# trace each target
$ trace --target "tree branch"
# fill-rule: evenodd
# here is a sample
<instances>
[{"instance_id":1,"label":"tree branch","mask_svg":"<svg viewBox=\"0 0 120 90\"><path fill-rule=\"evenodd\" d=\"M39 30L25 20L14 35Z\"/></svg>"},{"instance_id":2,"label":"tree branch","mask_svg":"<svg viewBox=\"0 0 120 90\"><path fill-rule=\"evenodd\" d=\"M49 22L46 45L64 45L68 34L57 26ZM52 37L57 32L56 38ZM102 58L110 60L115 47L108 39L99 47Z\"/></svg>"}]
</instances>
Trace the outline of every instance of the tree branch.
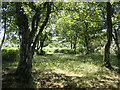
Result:
<instances>
[{"instance_id":1,"label":"tree branch","mask_svg":"<svg viewBox=\"0 0 120 90\"><path fill-rule=\"evenodd\" d=\"M39 38L43 30L47 23L49 19L49 16L51 12L51 5L52 3L47 2L47 12L45 20L41 26L39 32L36 37L34 42L33 43L32 49L34 50L36 46L37 42L38 44Z\"/></svg>"},{"instance_id":2,"label":"tree branch","mask_svg":"<svg viewBox=\"0 0 120 90\"><path fill-rule=\"evenodd\" d=\"M40 9L42 9L44 10L46 6L46 1L43 6L43 8L39 8L39 10L37 7L36 9L34 5L34 8L36 12L34 16L33 15L32 24L32 30L29 35L30 46L33 40L33 36L34 37L37 31L39 25L40 19ZM32 3L32 5L33 5L33 4Z\"/></svg>"},{"instance_id":3,"label":"tree branch","mask_svg":"<svg viewBox=\"0 0 120 90\"><path fill-rule=\"evenodd\" d=\"M36 12L37 13L33 16L32 25L32 30L29 35L29 39L30 43L32 42L33 38L34 37L36 32L37 32L38 24L40 20L40 16L39 18L40 14L39 14ZM36 27L35 25L36 22Z\"/></svg>"}]
</instances>

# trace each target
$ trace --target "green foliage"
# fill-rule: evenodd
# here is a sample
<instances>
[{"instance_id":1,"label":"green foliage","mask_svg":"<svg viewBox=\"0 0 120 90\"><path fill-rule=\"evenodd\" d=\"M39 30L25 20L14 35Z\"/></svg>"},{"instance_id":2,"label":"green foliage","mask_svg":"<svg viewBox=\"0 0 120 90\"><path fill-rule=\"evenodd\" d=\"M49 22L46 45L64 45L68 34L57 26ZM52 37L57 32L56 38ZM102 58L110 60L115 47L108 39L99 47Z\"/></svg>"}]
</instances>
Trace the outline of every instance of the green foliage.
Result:
<instances>
[{"instance_id":1,"label":"green foliage","mask_svg":"<svg viewBox=\"0 0 120 90\"><path fill-rule=\"evenodd\" d=\"M59 53L59 49L57 49L53 52L55 53Z\"/></svg>"},{"instance_id":2,"label":"green foliage","mask_svg":"<svg viewBox=\"0 0 120 90\"><path fill-rule=\"evenodd\" d=\"M84 53L85 49L83 48L78 48L80 49L75 50L80 53Z\"/></svg>"},{"instance_id":3,"label":"green foliage","mask_svg":"<svg viewBox=\"0 0 120 90\"><path fill-rule=\"evenodd\" d=\"M47 52L43 51L38 54L40 55L45 55L45 53Z\"/></svg>"},{"instance_id":4,"label":"green foliage","mask_svg":"<svg viewBox=\"0 0 120 90\"><path fill-rule=\"evenodd\" d=\"M54 48L50 48L46 47L43 49L45 52L46 53L53 53L54 52Z\"/></svg>"},{"instance_id":5,"label":"green foliage","mask_svg":"<svg viewBox=\"0 0 120 90\"><path fill-rule=\"evenodd\" d=\"M70 54L74 54L74 52L75 54L74 49L56 49L55 48L54 53L59 53ZM76 50L76 54L79 54L84 52L85 50L82 48L80 48Z\"/></svg>"},{"instance_id":6,"label":"green foliage","mask_svg":"<svg viewBox=\"0 0 120 90\"><path fill-rule=\"evenodd\" d=\"M53 52L55 53L59 53L70 54L74 54L74 50L72 49L59 49L61 50L57 49Z\"/></svg>"},{"instance_id":7,"label":"green foliage","mask_svg":"<svg viewBox=\"0 0 120 90\"><path fill-rule=\"evenodd\" d=\"M18 49L14 49L10 48L12 49L5 48L3 49L2 50L2 60L5 61L14 61L18 60L19 54L19 50Z\"/></svg>"}]
</instances>

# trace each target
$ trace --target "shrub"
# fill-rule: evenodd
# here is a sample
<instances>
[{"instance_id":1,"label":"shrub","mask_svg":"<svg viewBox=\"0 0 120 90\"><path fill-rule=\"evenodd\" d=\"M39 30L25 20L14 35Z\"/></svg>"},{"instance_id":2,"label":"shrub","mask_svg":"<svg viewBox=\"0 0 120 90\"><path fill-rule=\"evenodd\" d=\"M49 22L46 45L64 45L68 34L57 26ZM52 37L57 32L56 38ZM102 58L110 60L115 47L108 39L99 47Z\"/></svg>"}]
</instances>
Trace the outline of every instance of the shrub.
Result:
<instances>
[{"instance_id":1,"label":"shrub","mask_svg":"<svg viewBox=\"0 0 120 90\"><path fill-rule=\"evenodd\" d=\"M67 54L67 49L62 49L61 48L60 53L64 53Z\"/></svg>"},{"instance_id":2,"label":"shrub","mask_svg":"<svg viewBox=\"0 0 120 90\"><path fill-rule=\"evenodd\" d=\"M59 49L57 49L53 52L55 53L59 53Z\"/></svg>"},{"instance_id":3,"label":"shrub","mask_svg":"<svg viewBox=\"0 0 120 90\"><path fill-rule=\"evenodd\" d=\"M18 59L19 55L19 50L11 49L2 49L2 60L5 61L14 61Z\"/></svg>"},{"instance_id":4,"label":"shrub","mask_svg":"<svg viewBox=\"0 0 120 90\"><path fill-rule=\"evenodd\" d=\"M74 50L73 49L69 49L68 52L70 54L74 54Z\"/></svg>"},{"instance_id":5,"label":"shrub","mask_svg":"<svg viewBox=\"0 0 120 90\"><path fill-rule=\"evenodd\" d=\"M62 49L61 48L60 53L70 54L74 54L74 50L72 49Z\"/></svg>"},{"instance_id":6,"label":"shrub","mask_svg":"<svg viewBox=\"0 0 120 90\"><path fill-rule=\"evenodd\" d=\"M61 48L60 53L64 53L64 49L62 49Z\"/></svg>"},{"instance_id":7,"label":"shrub","mask_svg":"<svg viewBox=\"0 0 120 90\"><path fill-rule=\"evenodd\" d=\"M43 50L45 53L50 51L48 50L50 49L45 48ZM40 53L40 48L39 51Z\"/></svg>"},{"instance_id":8,"label":"shrub","mask_svg":"<svg viewBox=\"0 0 120 90\"><path fill-rule=\"evenodd\" d=\"M78 48L80 49L75 50L80 53L84 53L85 49L83 48Z\"/></svg>"},{"instance_id":9,"label":"shrub","mask_svg":"<svg viewBox=\"0 0 120 90\"><path fill-rule=\"evenodd\" d=\"M45 51L43 51L38 54L40 55L45 55Z\"/></svg>"},{"instance_id":10,"label":"shrub","mask_svg":"<svg viewBox=\"0 0 120 90\"><path fill-rule=\"evenodd\" d=\"M57 49L53 52L55 53L59 53L70 54L74 54L74 49L60 49L62 50ZM76 54L83 53L85 50L82 48L78 48L80 49L76 49Z\"/></svg>"},{"instance_id":11,"label":"shrub","mask_svg":"<svg viewBox=\"0 0 120 90\"><path fill-rule=\"evenodd\" d=\"M68 54L69 49L62 49L62 52L66 54Z\"/></svg>"}]
</instances>

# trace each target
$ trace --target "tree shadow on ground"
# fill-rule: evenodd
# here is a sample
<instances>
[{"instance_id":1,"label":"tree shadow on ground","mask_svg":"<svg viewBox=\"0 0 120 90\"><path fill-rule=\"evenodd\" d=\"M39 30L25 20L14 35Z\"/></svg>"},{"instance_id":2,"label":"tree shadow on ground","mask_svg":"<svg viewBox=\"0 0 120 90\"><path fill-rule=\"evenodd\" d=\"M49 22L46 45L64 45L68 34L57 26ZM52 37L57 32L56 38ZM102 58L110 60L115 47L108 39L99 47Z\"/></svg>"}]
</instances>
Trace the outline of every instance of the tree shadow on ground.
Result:
<instances>
[{"instance_id":1,"label":"tree shadow on ground","mask_svg":"<svg viewBox=\"0 0 120 90\"><path fill-rule=\"evenodd\" d=\"M35 71L35 68L32 72L32 78L30 82L28 83L19 81L16 79L16 75L14 73L16 69L16 62L11 62L13 63L5 64L7 66L4 66L2 72L3 70L2 77L2 87L5 88L35 88L33 89L40 88L116 88L117 90L118 86L118 76L116 75L117 76L113 78L109 76L108 75L108 74L101 72L103 71L98 71L93 73L89 73L86 75L81 76L80 74L76 76L77 75L71 75L57 72L53 69L45 69L37 68ZM99 63L99 62L98 58L96 61L96 57L100 57L98 56L92 56L94 57L89 56L83 57L85 56L78 56L78 60L82 60L81 61L85 58L92 58L93 62ZM45 55L46 59L44 60L51 58L51 59L53 63L57 58L60 58L59 55ZM74 60L70 58L66 60ZM55 57L53 60L53 56ZM61 58L60 60L62 60ZM84 60L83 62L85 62Z\"/></svg>"},{"instance_id":2,"label":"tree shadow on ground","mask_svg":"<svg viewBox=\"0 0 120 90\"><path fill-rule=\"evenodd\" d=\"M3 90L5 88L37 88L33 85L35 85L32 78L31 78L29 82L24 82L26 78L24 78L20 79L22 80L18 79L18 75L17 77L15 73L16 69L15 68L13 69L9 69L9 73L8 70L4 70L4 72L2 72L2 86Z\"/></svg>"},{"instance_id":3,"label":"tree shadow on ground","mask_svg":"<svg viewBox=\"0 0 120 90\"><path fill-rule=\"evenodd\" d=\"M30 82L27 82L27 83L16 80L16 77L14 73L6 73L8 74L3 73L2 78L2 87L5 88L34 88L32 89L41 88L87 88L85 89L90 88L113 88L117 89L118 88L117 83L118 85L118 79L116 78L112 79L114 78L109 77L104 74L104 75L101 74L104 72L100 71L99 71L95 73L89 74L85 76L65 75L67 74L59 73L57 71L57 74L54 70L50 69L46 69L42 70L38 69L38 70L35 71L35 69L32 73L32 77L33 77ZM15 71L15 70L16 69L12 70ZM103 76L99 76L100 75L101 75Z\"/></svg>"},{"instance_id":4,"label":"tree shadow on ground","mask_svg":"<svg viewBox=\"0 0 120 90\"><path fill-rule=\"evenodd\" d=\"M118 88L117 84L118 82L117 78L115 79L110 78L112 77L108 77L104 75L101 76L96 76L100 74L101 75L103 72L100 71L95 73L90 74L86 76L73 76L75 75L71 76L60 73L57 73L52 70L47 70L47 69L43 71L39 70L41 71L38 70L37 72L33 72L33 76L37 76L37 77L34 82L35 82L35 83L38 89L39 88Z\"/></svg>"},{"instance_id":5,"label":"tree shadow on ground","mask_svg":"<svg viewBox=\"0 0 120 90\"><path fill-rule=\"evenodd\" d=\"M25 82L18 80L18 76L16 76L15 72L17 67L18 61L3 61L2 64L2 86L3 90L5 88L31 88L35 87L33 83L33 82L32 78L31 81L26 83L27 82ZM25 78L21 79L24 80L25 80Z\"/></svg>"}]
</instances>

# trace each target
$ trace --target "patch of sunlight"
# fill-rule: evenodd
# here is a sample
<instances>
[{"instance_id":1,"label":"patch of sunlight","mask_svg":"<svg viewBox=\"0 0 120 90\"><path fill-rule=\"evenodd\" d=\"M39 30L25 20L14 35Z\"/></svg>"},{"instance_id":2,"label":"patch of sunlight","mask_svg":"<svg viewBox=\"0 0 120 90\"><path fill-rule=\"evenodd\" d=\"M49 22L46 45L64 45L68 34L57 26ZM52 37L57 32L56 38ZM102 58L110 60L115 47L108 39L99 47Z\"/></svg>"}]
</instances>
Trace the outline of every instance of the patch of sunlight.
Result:
<instances>
[{"instance_id":1,"label":"patch of sunlight","mask_svg":"<svg viewBox=\"0 0 120 90\"><path fill-rule=\"evenodd\" d=\"M60 55L61 58L66 59L76 59L78 58L74 55L71 55L64 54Z\"/></svg>"},{"instance_id":2,"label":"patch of sunlight","mask_svg":"<svg viewBox=\"0 0 120 90\"><path fill-rule=\"evenodd\" d=\"M88 64L85 63L83 63L80 65L81 71L88 73L97 73L95 72L99 71L99 67L91 63L86 63Z\"/></svg>"},{"instance_id":3,"label":"patch of sunlight","mask_svg":"<svg viewBox=\"0 0 120 90\"><path fill-rule=\"evenodd\" d=\"M107 75L103 75L103 77L109 80L113 80L114 79L119 80L119 75L113 75L111 76Z\"/></svg>"},{"instance_id":4,"label":"patch of sunlight","mask_svg":"<svg viewBox=\"0 0 120 90\"><path fill-rule=\"evenodd\" d=\"M52 72L59 74L63 74L67 76L71 76L80 77L86 76L85 75L81 73L82 74L76 74L72 72L70 72L66 70L57 69L53 69Z\"/></svg>"},{"instance_id":5,"label":"patch of sunlight","mask_svg":"<svg viewBox=\"0 0 120 90\"><path fill-rule=\"evenodd\" d=\"M114 81L112 80L101 79L101 82L105 82L107 84L114 84L120 82L117 80Z\"/></svg>"}]
</instances>

